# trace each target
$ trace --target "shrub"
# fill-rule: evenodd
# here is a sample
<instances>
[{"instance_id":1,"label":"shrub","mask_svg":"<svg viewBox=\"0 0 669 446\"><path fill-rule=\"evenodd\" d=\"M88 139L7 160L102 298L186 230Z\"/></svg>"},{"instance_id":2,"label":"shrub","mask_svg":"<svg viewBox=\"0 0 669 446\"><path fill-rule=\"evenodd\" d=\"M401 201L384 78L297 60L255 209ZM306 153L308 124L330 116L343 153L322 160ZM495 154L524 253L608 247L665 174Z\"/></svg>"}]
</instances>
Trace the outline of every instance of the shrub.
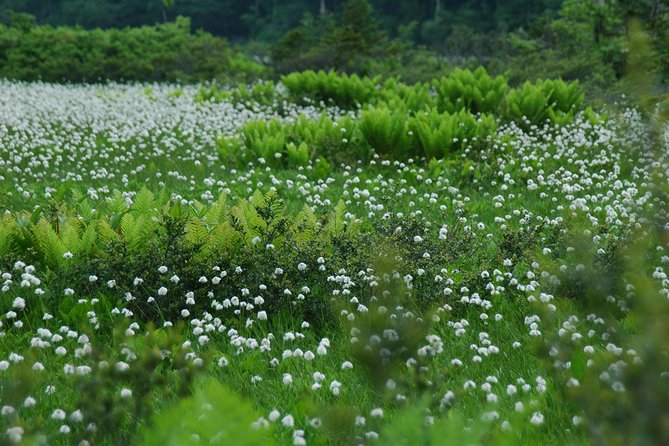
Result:
<instances>
[{"instance_id":1,"label":"shrub","mask_svg":"<svg viewBox=\"0 0 669 446\"><path fill-rule=\"evenodd\" d=\"M292 73L281 77L281 81L288 90L291 99L297 103L303 103L305 98L318 102L322 101L328 104L350 109L369 102L376 93L376 88L380 81L380 77L369 78L356 75L339 74L335 71L331 70L327 72L307 70L308 71Z\"/></svg>"},{"instance_id":2,"label":"shrub","mask_svg":"<svg viewBox=\"0 0 669 446\"><path fill-rule=\"evenodd\" d=\"M271 432L271 428L259 428L254 424L260 415L250 403L213 380L198 388L194 396L180 401L155 417L154 424L150 429L145 429L142 444L149 445L161 444L168 445L195 445L203 443L214 444L233 443L239 445L276 444L268 437ZM201 412L202 407L210 408L204 416Z\"/></svg>"},{"instance_id":3,"label":"shrub","mask_svg":"<svg viewBox=\"0 0 669 446\"><path fill-rule=\"evenodd\" d=\"M225 102L242 103L248 105L254 103L265 106L277 106L279 101L283 99L283 95L278 92L274 83L269 81L259 81L249 85L242 84L235 88L230 90L218 87L214 85L207 87L201 87L195 97L195 102Z\"/></svg>"},{"instance_id":4,"label":"shrub","mask_svg":"<svg viewBox=\"0 0 669 446\"><path fill-rule=\"evenodd\" d=\"M412 85L408 85L398 81L397 79L391 78L384 82L380 92L380 98L379 103L385 105L392 110L401 109L407 112L416 112L422 110L430 110L434 105L434 101L430 89L429 83L419 83Z\"/></svg>"},{"instance_id":5,"label":"shrub","mask_svg":"<svg viewBox=\"0 0 669 446\"><path fill-rule=\"evenodd\" d=\"M310 159L325 158L320 161L323 170L328 171L326 159L338 162L366 159L368 155L366 148L358 144L357 132L358 122L349 116L334 120L324 113L317 120L309 119L302 115L293 122L283 123L276 119L268 121L249 121L241 128L241 137L224 137L216 144L221 161L238 165L261 157L267 164L294 167L307 165Z\"/></svg>"},{"instance_id":6,"label":"shrub","mask_svg":"<svg viewBox=\"0 0 669 446\"><path fill-rule=\"evenodd\" d=\"M264 67L233 51L225 40L204 32L190 33L190 19L179 17L175 22L134 28L86 30L78 27L52 27L47 25L11 26L0 25L0 77L24 80L41 80L55 82L69 81L74 82L108 80L139 81L196 81L216 78L249 80L265 72Z\"/></svg>"},{"instance_id":7,"label":"shrub","mask_svg":"<svg viewBox=\"0 0 669 446\"><path fill-rule=\"evenodd\" d=\"M507 118L520 122L524 119L531 124L540 124L547 121L564 123L572 120L584 103L584 95L579 86L577 81L569 83L559 80L540 80L533 84L526 81L521 87L510 90L506 98L506 105L505 114Z\"/></svg>"},{"instance_id":8,"label":"shrub","mask_svg":"<svg viewBox=\"0 0 669 446\"><path fill-rule=\"evenodd\" d=\"M400 159L407 155L411 147L411 137L408 132L407 115L401 111L392 111L386 108L376 108L363 111L360 122L360 130L366 143L379 154L389 156Z\"/></svg>"},{"instance_id":9,"label":"shrub","mask_svg":"<svg viewBox=\"0 0 669 446\"><path fill-rule=\"evenodd\" d=\"M482 66L473 71L457 68L446 77L432 83L437 92L437 103L439 110L451 113L462 110L467 110L473 113L488 113L496 111L508 89L507 79L502 76L491 77Z\"/></svg>"},{"instance_id":10,"label":"shrub","mask_svg":"<svg viewBox=\"0 0 669 446\"><path fill-rule=\"evenodd\" d=\"M415 138L415 145L418 151L429 158L442 158L478 140L483 140L487 136L493 133L497 126L494 117L490 115L482 115L478 118L463 110L453 114L446 113L440 114L433 110L429 112L420 112L410 120L410 126Z\"/></svg>"},{"instance_id":11,"label":"shrub","mask_svg":"<svg viewBox=\"0 0 669 446\"><path fill-rule=\"evenodd\" d=\"M284 150L287 139L287 129L278 120L274 119L269 121L250 121L242 127L243 142L248 150L258 156L264 158L268 163L276 164L283 155Z\"/></svg>"}]
</instances>

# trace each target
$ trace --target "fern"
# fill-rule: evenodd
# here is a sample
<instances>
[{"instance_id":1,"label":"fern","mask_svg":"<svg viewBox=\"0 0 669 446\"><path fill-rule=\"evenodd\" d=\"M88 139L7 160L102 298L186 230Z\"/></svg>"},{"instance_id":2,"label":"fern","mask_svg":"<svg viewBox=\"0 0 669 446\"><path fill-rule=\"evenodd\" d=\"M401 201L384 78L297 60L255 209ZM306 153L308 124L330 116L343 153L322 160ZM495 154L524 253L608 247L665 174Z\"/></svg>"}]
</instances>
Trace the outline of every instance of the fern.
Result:
<instances>
[{"instance_id":1,"label":"fern","mask_svg":"<svg viewBox=\"0 0 669 446\"><path fill-rule=\"evenodd\" d=\"M6 256L13 250L14 246L15 226L13 217L9 216L10 217L0 220L0 258L4 258Z\"/></svg>"},{"instance_id":2,"label":"fern","mask_svg":"<svg viewBox=\"0 0 669 446\"><path fill-rule=\"evenodd\" d=\"M497 127L495 119L490 115L481 115L477 118L470 113L463 110L454 114L441 114L432 109L430 112L420 112L410 119L410 127L415 136L415 143L417 150L429 158L442 158L466 146L476 146L475 141L481 141L494 132Z\"/></svg>"},{"instance_id":3,"label":"fern","mask_svg":"<svg viewBox=\"0 0 669 446\"><path fill-rule=\"evenodd\" d=\"M47 220L43 218L32 228L32 235L35 241L35 245L39 250L40 253L47 263L52 266L57 267L63 263L64 259L63 255L67 252L67 249Z\"/></svg>"},{"instance_id":4,"label":"fern","mask_svg":"<svg viewBox=\"0 0 669 446\"><path fill-rule=\"evenodd\" d=\"M109 222L111 227L115 230L119 230L123 216L128 210L124 199L120 192L116 191L109 201L107 203L107 207L110 214Z\"/></svg>"},{"instance_id":5,"label":"fern","mask_svg":"<svg viewBox=\"0 0 669 446\"><path fill-rule=\"evenodd\" d=\"M92 205L88 199L84 198L78 201L77 210L78 208L78 214L83 217L85 221L89 222L93 219L94 215L94 209Z\"/></svg>"},{"instance_id":6,"label":"fern","mask_svg":"<svg viewBox=\"0 0 669 446\"><path fill-rule=\"evenodd\" d=\"M380 108L378 109L369 109L364 111L360 123L360 130L366 142L379 154L390 155L397 158L401 158L407 155L411 145L411 139L408 133L407 121L407 116L399 111L392 112L386 108Z\"/></svg>"},{"instance_id":7,"label":"fern","mask_svg":"<svg viewBox=\"0 0 669 446\"><path fill-rule=\"evenodd\" d=\"M126 242L128 247L131 252L135 252L139 250L149 242L155 223L142 214L136 217L132 214L128 213L123 216L120 228L123 237Z\"/></svg>"},{"instance_id":8,"label":"fern","mask_svg":"<svg viewBox=\"0 0 669 446\"><path fill-rule=\"evenodd\" d=\"M293 240L298 243L309 243L315 240L317 234L319 229L319 225L318 220L310 206L305 204L302 211L297 216L294 220L290 231L293 235Z\"/></svg>"},{"instance_id":9,"label":"fern","mask_svg":"<svg viewBox=\"0 0 669 446\"><path fill-rule=\"evenodd\" d=\"M119 240L119 235L112 227L108 221L104 220L98 220L96 231L97 229L98 240L104 245L114 242Z\"/></svg>"},{"instance_id":10,"label":"fern","mask_svg":"<svg viewBox=\"0 0 669 446\"><path fill-rule=\"evenodd\" d=\"M73 202L78 203L85 199L85 197L83 193L78 189L74 187L71 191L72 197Z\"/></svg>"},{"instance_id":11,"label":"fern","mask_svg":"<svg viewBox=\"0 0 669 446\"><path fill-rule=\"evenodd\" d=\"M236 220L235 225L237 230L243 237L247 244L251 244L253 239L261 234L266 227L266 223L253 206L247 200L241 200L237 205L231 209L231 214Z\"/></svg>"},{"instance_id":12,"label":"fern","mask_svg":"<svg viewBox=\"0 0 669 446\"><path fill-rule=\"evenodd\" d=\"M131 211L136 215L147 215L153 211L155 206L155 196L150 190L145 187L143 187L139 193L134 197L133 203L131 207Z\"/></svg>"},{"instance_id":13,"label":"fern","mask_svg":"<svg viewBox=\"0 0 669 446\"><path fill-rule=\"evenodd\" d=\"M190 218L186 224L185 229L185 237L188 242L195 245L200 245L205 244L208 240L209 236L209 232L205 224L199 219L195 218Z\"/></svg>"},{"instance_id":14,"label":"fern","mask_svg":"<svg viewBox=\"0 0 669 446\"><path fill-rule=\"evenodd\" d=\"M67 219L62 223L61 230L59 234L63 244L67 250L73 253L78 253L80 250L80 229L81 223L77 220Z\"/></svg>"},{"instance_id":15,"label":"fern","mask_svg":"<svg viewBox=\"0 0 669 446\"><path fill-rule=\"evenodd\" d=\"M438 93L438 106L440 110L452 113L465 110L475 113L488 113L496 111L503 99L508 89L507 81L503 76L491 77L482 66L473 71L457 68L446 77L434 82L433 84Z\"/></svg>"},{"instance_id":16,"label":"fern","mask_svg":"<svg viewBox=\"0 0 669 446\"><path fill-rule=\"evenodd\" d=\"M376 88L380 81L380 77L371 78L355 75L340 74L332 70L328 72L307 70L308 71L292 73L281 78L281 82L287 89L292 100L297 103L314 102L322 102L335 105L344 108L352 109L362 104L369 103L378 93Z\"/></svg>"},{"instance_id":17,"label":"fern","mask_svg":"<svg viewBox=\"0 0 669 446\"><path fill-rule=\"evenodd\" d=\"M511 90L506 98L506 113L507 117L523 125L523 118L531 123L538 124L543 122L548 118L549 112L549 98L540 87L534 85L529 82L525 82L521 87Z\"/></svg>"},{"instance_id":18,"label":"fern","mask_svg":"<svg viewBox=\"0 0 669 446\"><path fill-rule=\"evenodd\" d=\"M227 222L229 218L230 210L226 203L226 194L220 194L217 202L210 206L207 212L204 217L204 219L207 223L211 225L220 223Z\"/></svg>"},{"instance_id":19,"label":"fern","mask_svg":"<svg viewBox=\"0 0 669 446\"><path fill-rule=\"evenodd\" d=\"M305 142L301 142L298 146L292 143L287 144L288 161L290 166L305 166L308 164L310 156L309 148Z\"/></svg>"},{"instance_id":20,"label":"fern","mask_svg":"<svg viewBox=\"0 0 669 446\"><path fill-rule=\"evenodd\" d=\"M81 253L89 253L93 251L98 235L95 224L89 224L86 228L81 235L79 247Z\"/></svg>"},{"instance_id":21,"label":"fern","mask_svg":"<svg viewBox=\"0 0 669 446\"><path fill-rule=\"evenodd\" d=\"M345 218L346 209L345 204L342 199L340 200L331 214L329 215L328 222L325 227L324 230L326 234L333 238L338 238L344 235L346 230L347 222Z\"/></svg>"},{"instance_id":22,"label":"fern","mask_svg":"<svg viewBox=\"0 0 669 446\"><path fill-rule=\"evenodd\" d=\"M533 84L526 82L519 88L511 90L506 98L506 113L507 117L518 122L522 125L527 125L522 122L523 116L532 124L541 124L547 121L563 125L572 121L577 112L582 108L584 96L578 82L565 83L561 80L540 80Z\"/></svg>"}]
</instances>

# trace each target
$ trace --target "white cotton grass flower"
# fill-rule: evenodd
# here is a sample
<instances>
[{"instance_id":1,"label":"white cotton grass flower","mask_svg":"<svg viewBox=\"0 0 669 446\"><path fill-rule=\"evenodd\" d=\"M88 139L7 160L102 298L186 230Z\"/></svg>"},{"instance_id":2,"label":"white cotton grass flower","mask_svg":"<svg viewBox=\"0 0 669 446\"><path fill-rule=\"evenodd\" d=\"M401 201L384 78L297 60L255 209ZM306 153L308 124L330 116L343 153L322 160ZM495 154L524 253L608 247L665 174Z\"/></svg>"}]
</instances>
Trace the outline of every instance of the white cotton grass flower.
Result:
<instances>
[{"instance_id":1,"label":"white cotton grass flower","mask_svg":"<svg viewBox=\"0 0 669 446\"><path fill-rule=\"evenodd\" d=\"M294 417L290 414L288 414L281 419L281 424L286 427L291 428L294 426Z\"/></svg>"},{"instance_id":2,"label":"white cotton grass flower","mask_svg":"<svg viewBox=\"0 0 669 446\"><path fill-rule=\"evenodd\" d=\"M57 420L64 420L66 417L66 412L61 409L56 409L52 412L51 417L52 419Z\"/></svg>"},{"instance_id":3,"label":"white cotton grass flower","mask_svg":"<svg viewBox=\"0 0 669 446\"><path fill-rule=\"evenodd\" d=\"M334 395L337 396L340 394L341 384L339 381L333 380L330 384L329 388Z\"/></svg>"},{"instance_id":4,"label":"white cotton grass flower","mask_svg":"<svg viewBox=\"0 0 669 446\"><path fill-rule=\"evenodd\" d=\"M381 418L384 416L384 412L382 408L377 408L379 407L372 409L370 413L370 416L374 418Z\"/></svg>"},{"instance_id":5,"label":"white cotton grass flower","mask_svg":"<svg viewBox=\"0 0 669 446\"><path fill-rule=\"evenodd\" d=\"M530 420L530 423L537 426L543 424L544 422L544 415L540 412L534 412Z\"/></svg>"},{"instance_id":6,"label":"white cotton grass flower","mask_svg":"<svg viewBox=\"0 0 669 446\"><path fill-rule=\"evenodd\" d=\"M14 426L16 427L11 427L6 429L6 435L10 442L16 444L18 444L22 441L24 433L24 428L19 426Z\"/></svg>"},{"instance_id":7,"label":"white cotton grass flower","mask_svg":"<svg viewBox=\"0 0 669 446\"><path fill-rule=\"evenodd\" d=\"M281 416L281 414L278 410L274 409L269 413L268 417L269 421L274 422L278 420Z\"/></svg>"}]
</instances>

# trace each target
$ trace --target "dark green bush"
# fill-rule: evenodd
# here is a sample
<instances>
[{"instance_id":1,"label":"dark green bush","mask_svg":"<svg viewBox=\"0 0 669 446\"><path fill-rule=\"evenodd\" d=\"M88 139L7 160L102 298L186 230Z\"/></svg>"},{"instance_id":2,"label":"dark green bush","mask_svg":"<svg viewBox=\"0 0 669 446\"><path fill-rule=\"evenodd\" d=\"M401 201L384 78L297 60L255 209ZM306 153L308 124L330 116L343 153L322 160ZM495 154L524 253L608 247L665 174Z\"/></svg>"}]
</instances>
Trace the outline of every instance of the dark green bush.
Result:
<instances>
[{"instance_id":1,"label":"dark green bush","mask_svg":"<svg viewBox=\"0 0 669 446\"><path fill-rule=\"evenodd\" d=\"M236 53L225 40L201 31L190 33L190 19L179 17L175 22L134 28L86 30L78 27L53 27L46 25L6 26L0 24L0 77L24 80L41 80L55 82L93 82L107 80L136 81L198 81L218 78L248 80L265 73L264 67Z\"/></svg>"}]
</instances>

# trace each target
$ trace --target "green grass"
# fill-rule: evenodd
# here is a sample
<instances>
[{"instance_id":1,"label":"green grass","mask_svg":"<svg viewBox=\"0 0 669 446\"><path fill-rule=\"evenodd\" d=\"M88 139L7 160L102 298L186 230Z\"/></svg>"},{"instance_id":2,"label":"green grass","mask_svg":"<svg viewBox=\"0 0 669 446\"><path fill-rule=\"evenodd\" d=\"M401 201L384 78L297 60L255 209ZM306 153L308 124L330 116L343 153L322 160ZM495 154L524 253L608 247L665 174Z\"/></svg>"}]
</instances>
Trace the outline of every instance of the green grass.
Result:
<instances>
[{"instance_id":1,"label":"green grass","mask_svg":"<svg viewBox=\"0 0 669 446\"><path fill-rule=\"evenodd\" d=\"M639 115L592 125L590 117L580 114L572 124L526 130L504 123L487 144L467 147L443 160L394 159L393 153L319 170L312 158L305 167L269 166L251 158L246 165L222 165L215 143L221 133L235 136L246 119L284 118L213 103L196 103L198 88L186 88L176 97L169 86L154 85L149 99L143 86L91 88L1 83L9 100L0 104L5 111L19 95L33 108L15 110L0 138L4 145L0 229L1 312L0 361L8 361L0 375L0 433L19 427L26 442L116 444L194 441L191 432L208 439L226 429L228 442L248 442L328 444L451 444L469 440L478 444L597 444L597 431L615 440L620 430L613 416L599 417L597 401L623 408L636 393L617 393L597 380L602 367L619 380L615 366L623 357L630 368L637 357L651 364L643 370L650 383L663 364L641 347L648 324L633 324L643 295L656 299L668 287L661 277L640 281L665 263L666 238L644 196L663 198L646 180L653 169L650 156L666 167L666 147L631 137L644 125ZM585 282L559 269L583 263ZM604 354L610 345L639 352L612 358ZM84 376L66 373L71 365L92 368ZM315 358L282 356L298 348ZM316 371L324 376L319 389L312 388ZM566 386L572 377L585 384L580 389ZM56 408L67 412L66 420L53 419ZM205 416L207 403L216 408L214 417ZM637 238L649 249L636 253ZM39 101L41 88L48 92L46 104ZM119 360L129 364L126 371L116 370ZM81 409L83 422L69 417ZM280 412L278 420L268 421L274 409ZM281 425L289 413L295 425ZM648 233L636 234L641 220ZM251 428L253 421L273 428ZM324 337L330 346L317 352ZM31 370L37 360L46 370ZM23 407L29 395L37 404ZM88 229L95 238L82 242ZM574 426L574 415L586 421ZM383 418L370 415L383 408ZM434 427L424 427L429 414Z\"/></svg>"}]
</instances>

